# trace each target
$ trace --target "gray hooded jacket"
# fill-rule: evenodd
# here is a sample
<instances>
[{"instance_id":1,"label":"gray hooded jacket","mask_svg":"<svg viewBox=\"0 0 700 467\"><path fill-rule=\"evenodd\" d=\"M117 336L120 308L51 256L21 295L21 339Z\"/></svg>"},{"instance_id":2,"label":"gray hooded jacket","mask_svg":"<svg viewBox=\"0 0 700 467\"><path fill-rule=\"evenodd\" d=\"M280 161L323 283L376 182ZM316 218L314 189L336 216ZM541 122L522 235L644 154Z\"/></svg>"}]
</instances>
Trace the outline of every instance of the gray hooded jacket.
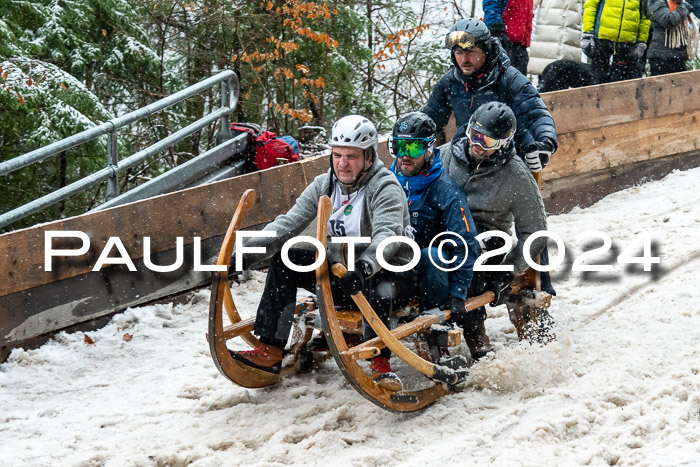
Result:
<instances>
[{"instance_id":1,"label":"gray hooded jacket","mask_svg":"<svg viewBox=\"0 0 700 467\"><path fill-rule=\"evenodd\" d=\"M374 275L381 268L376 259L377 247L382 240L394 236L404 236L404 231L410 223L409 213L404 192L396 178L384 165L380 159L376 160L359 187L366 186L360 226L362 236L371 237L372 241L368 244L357 244L355 248L355 261L363 260L370 264ZM251 254L251 265L270 257L279 251L287 240L301 234L316 219L319 197L329 194L329 182L331 171L318 175L302 193L288 212L279 216L265 227L264 231L276 231L276 237L260 238L249 238L244 243L244 247L266 247L266 254ZM404 243L392 242L384 249L383 256L391 265L406 265L414 257L410 246ZM341 262L341 244L331 243L329 234L327 258L332 263ZM334 184L338 182L334 176ZM300 243L294 247L302 247Z\"/></svg>"},{"instance_id":2,"label":"gray hooded jacket","mask_svg":"<svg viewBox=\"0 0 700 467\"><path fill-rule=\"evenodd\" d=\"M478 165L465 151L466 138L462 138L440 148L444 169L464 190L470 211L480 233L490 230L498 230L511 234L513 223L519 232L518 242L506 257L504 264L513 265L516 274L524 272L528 267L523 256L523 244L531 234L547 228L545 208L536 183L527 166L513 151L495 155ZM546 238L540 237L533 242L530 250L531 258L537 258L546 244Z\"/></svg>"}]
</instances>

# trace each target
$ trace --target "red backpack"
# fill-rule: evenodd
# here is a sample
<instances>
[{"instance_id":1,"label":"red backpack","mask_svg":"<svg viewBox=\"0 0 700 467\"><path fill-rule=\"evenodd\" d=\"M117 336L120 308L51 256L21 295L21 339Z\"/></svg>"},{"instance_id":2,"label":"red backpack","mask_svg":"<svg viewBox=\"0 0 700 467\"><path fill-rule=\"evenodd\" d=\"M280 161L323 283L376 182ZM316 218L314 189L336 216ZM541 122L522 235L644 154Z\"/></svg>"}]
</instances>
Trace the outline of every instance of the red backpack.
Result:
<instances>
[{"instance_id":1,"label":"red backpack","mask_svg":"<svg viewBox=\"0 0 700 467\"><path fill-rule=\"evenodd\" d=\"M293 162L298 161L298 146L295 140L287 135L277 139L275 132L266 131L262 131L259 125L243 123L231 123L231 130L238 132L244 132L248 133L255 144L255 155L254 162L257 169L261 170L276 166L278 159L283 159L287 162Z\"/></svg>"},{"instance_id":2,"label":"red backpack","mask_svg":"<svg viewBox=\"0 0 700 467\"><path fill-rule=\"evenodd\" d=\"M278 165L277 159L285 159L284 163L298 161L298 150L295 152L291 144L287 141L288 137L277 138L275 132L265 131L256 139L256 150L255 165L261 170Z\"/></svg>"}]
</instances>

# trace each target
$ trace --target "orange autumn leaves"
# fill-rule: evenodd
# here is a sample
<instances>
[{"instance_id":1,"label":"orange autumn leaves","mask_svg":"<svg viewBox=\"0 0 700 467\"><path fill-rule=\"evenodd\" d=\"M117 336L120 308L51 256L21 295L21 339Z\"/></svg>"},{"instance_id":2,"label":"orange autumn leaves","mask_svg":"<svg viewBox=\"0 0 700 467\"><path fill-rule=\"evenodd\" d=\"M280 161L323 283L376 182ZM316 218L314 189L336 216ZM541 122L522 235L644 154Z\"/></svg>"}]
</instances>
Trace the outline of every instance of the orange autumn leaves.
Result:
<instances>
[{"instance_id":1,"label":"orange autumn leaves","mask_svg":"<svg viewBox=\"0 0 700 467\"><path fill-rule=\"evenodd\" d=\"M289 39L283 40L270 34L263 42L272 46L272 50L262 51L258 50L246 51L232 57L232 62L246 63L256 75L262 73L266 65L274 65L271 74L278 80L290 80L294 86L302 86L302 95L308 100L314 103L319 102L319 97L314 90L321 90L325 88L325 80L323 76L313 76L309 67L303 64L297 64L293 67L275 64L300 48L299 38L323 45L327 48L337 48L339 43L326 32L314 31L306 22L321 19L329 20L338 13L336 9L331 9L326 3L308 2L296 0L287 0L276 7L273 1L263 0L259 5L277 19L281 19L283 28L290 33L281 35ZM269 107L278 112L306 123L310 122L314 117L308 109L294 109L288 103L280 104L269 103Z\"/></svg>"},{"instance_id":2,"label":"orange autumn leaves","mask_svg":"<svg viewBox=\"0 0 700 467\"><path fill-rule=\"evenodd\" d=\"M383 60L390 59L394 55L400 53L403 47L402 40L408 39L409 41L425 32L430 27L429 24L423 24L416 27L398 31L396 34L386 34L386 41L374 55L374 58L378 60Z\"/></svg>"},{"instance_id":3,"label":"orange autumn leaves","mask_svg":"<svg viewBox=\"0 0 700 467\"><path fill-rule=\"evenodd\" d=\"M84 334L84 338L83 340L85 344L90 345L95 345L95 341L88 334ZM129 342L133 339L133 335L129 333L125 333L122 337L122 341Z\"/></svg>"},{"instance_id":4,"label":"orange autumn leaves","mask_svg":"<svg viewBox=\"0 0 700 467\"><path fill-rule=\"evenodd\" d=\"M12 91L12 86L7 83L8 76L9 74L7 70L4 70L2 66L0 66L0 81L2 82L1 86L3 90ZM44 81L46 78L46 73L43 73L41 77L33 79L32 77L28 77L25 83L28 89L32 86L38 86L40 81ZM19 89L13 89L16 95L20 106L24 105L25 100L22 94ZM64 89L65 89L65 85L62 85Z\"/></svg>"}]
</instances>

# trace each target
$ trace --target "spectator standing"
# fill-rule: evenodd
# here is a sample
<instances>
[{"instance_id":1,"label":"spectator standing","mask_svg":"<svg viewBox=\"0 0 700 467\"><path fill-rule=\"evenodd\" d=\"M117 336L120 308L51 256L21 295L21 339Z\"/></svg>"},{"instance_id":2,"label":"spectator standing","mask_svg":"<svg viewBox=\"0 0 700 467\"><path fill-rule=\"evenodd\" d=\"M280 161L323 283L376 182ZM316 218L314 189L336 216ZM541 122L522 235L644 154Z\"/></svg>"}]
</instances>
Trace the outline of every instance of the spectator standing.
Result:
<instances>
[{"instance_id":1,"label":"spectator standing","mask_svg":"<svg viewBox=\"0 0 700 467\"><path fill-rule=\"evenodd\" d=\"M527 72L529 58L527 49L530 45L532 31L533 11L533 0L483 0L484 20L492 35L498 38L509 57L512 65L525 76Z\"/></svg>"},{"instance_id":2,"label":"spectator standing","mask_svg":"<svg viewBox=\"0 0 700 467\"><path fill-rule=\"evenodd\" d=\"M537 12L535 25L529 52L528 73L541 75L545 67L556 60L565 59L581 62L581 40L583 9L583 0L534 0L534 6Z\"/></svg>"},{"instance_id":3,"label":"spectator standing","mask_svg":"<svg viewBox=\"0 0 700 467\"><path fill-rule=\"evenodd\" d=\"M456 23L447 34L445 40L446 47L452 51L451 56L453 65L435 86L427 103L422 110L436 123L438 132L443 130L454 110L457 128L467 124L474 111L482 104L493 101L505 102L515 113L518 124L515 139L517 154L526 161L532 172L537 172L546 166L557 147L557 139L554 121L536 89L528 79L511 65L498 40L493 38L487 26L481 21L467 18Z\"/></svg>"},{"instance_id":4,"label":"spectator standing","mask_svg":"<svg viewBox=\"0 0 700 467\"><path fill-rule=\"evenodd\" d=\"M652 37L647 55L652 76L670 73L682 72L687 70L686 63L689 59L688 48L692 40L691 34L694 29L695 25L689 26L689 16L693 9L689 3L682 0L648 0L647 6L653 31ZM697 29L694 33L697 37Z\"/></svg>"},{"instance_id":5,"label":"spectator standing","mask_svg":"<svg viewBox=\"0 0 700 467\"><path fill-rule=\"evenodd\" d=\"M589 57L592 69L598 84L641 77L644 69L643 57L646 50L646 43L649 32L650 22L641 11L641 1L647 0L586 0L584 6L582 47L583 53Z\"/></svg>"}]
</instances>

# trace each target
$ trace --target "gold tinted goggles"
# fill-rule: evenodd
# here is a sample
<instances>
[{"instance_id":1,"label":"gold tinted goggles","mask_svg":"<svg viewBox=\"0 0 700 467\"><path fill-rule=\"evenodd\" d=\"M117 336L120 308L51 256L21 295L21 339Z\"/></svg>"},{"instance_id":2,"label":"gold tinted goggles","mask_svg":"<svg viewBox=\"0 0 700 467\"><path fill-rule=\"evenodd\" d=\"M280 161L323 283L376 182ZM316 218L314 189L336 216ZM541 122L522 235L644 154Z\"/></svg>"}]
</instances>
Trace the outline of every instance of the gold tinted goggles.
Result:
<instances>
[{"instance_id":1,"label":"gold tinted goggles","mask_svg":"<svg viewBox=\"0 0 700 467\"><path fill-rule=\"evenodd\" d=\"M458 46L465 50L471 49L475 44L475 40L474 36L470 33L465 31L453 31L448 33L445 39L446 48L451 49Z\"/></svg>"}]
</instances>

